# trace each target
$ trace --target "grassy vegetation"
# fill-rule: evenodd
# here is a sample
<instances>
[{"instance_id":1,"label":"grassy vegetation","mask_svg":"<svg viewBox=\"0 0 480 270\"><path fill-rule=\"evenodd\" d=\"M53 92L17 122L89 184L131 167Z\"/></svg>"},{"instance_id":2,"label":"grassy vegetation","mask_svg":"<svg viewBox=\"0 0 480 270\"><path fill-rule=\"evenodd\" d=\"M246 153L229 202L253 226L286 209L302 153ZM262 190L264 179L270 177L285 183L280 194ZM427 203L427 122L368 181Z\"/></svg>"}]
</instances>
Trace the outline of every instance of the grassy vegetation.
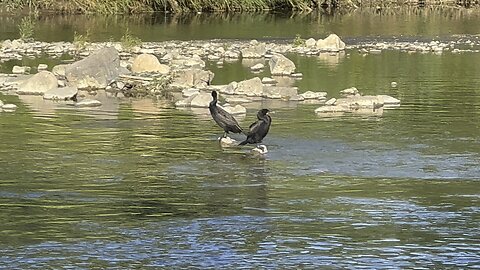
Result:
<instances>
[{"instance_id":1,"label":"grassy vegetation","mask_svg":"<svg viewBox=\"0 0 480 270\"><path fill-rule=\"evenodd\" d=\"M35 23L34 18L33 20L32 16L27 16L22 19L18 27L19 29L19 34L21 39L26 41L29 40L33 39Z\"/></svg>"},{"instance_id":2,"label":"grassy vegetation","mask_svg":"<svg viewBox=\"0 0 480 270\"><path fill-rule=\"evenodd\" d=\"M63 13L99 13L106 14L135 13L153 11L162 11L166 10L175 12L190 11L254 11L274 9L286 9L303 10L310 9L311 0L108 0L77 0L73 1L65 0L4 0L2 4L10 10L27 8L32 9L45 9L52 10Z\"/></svg>"},{"instance_id":3,"label":"grassy vegetation","mask_svg":"<svg viewBox=\"0 0 480 270\"><path fill-rule=\"evenodd\" d=\"M419 4L457 4L467 6L476 5L480 4L478 0L445 0L441 1L433 0L325 0L221 0L72 0L2 0L0 5L10 10L26 9L33 10L39 9L43 10L47 9L62 13L96 13L107 14L136 13L167 10L175 12L190 11L255 11L276 9L297 10L310 10L322 4L334 5L342 7L377 6Z\"/></svg>"},{"instance_id":4,"label":"grassy vegetation","mask_svg":"<svg viewBox=\"0 0 480 270\"><path fill-rule=\"evenodd\" d=\"M90 32L87 30L86 34L78 34L75 30L74 35L73 43L77 51L83 50L86 46L89 41L90 43Z\"/></svg>"},{"instance_id":5,"label":"grassy vegetation","mask_svg":"<svg viewBox=\"0 0 480 270\"><path fill-rule=\"evenodd\" d=\"M297 47L299 46L303 46L305 45L305 41L302 37L301 39L301 35L299 34L297 34L294 39L293 41L293 45Z\"/></svg>"},{"instance_id":6,"label":"grassy vegetation","mask_svg":"<svg viewBox=\"0 0 480 270\"><path fill-rule=\"evenodd\" d=\"M122 36L120 41L123 49L129 50L136 46L139 46L142 42L142 40L140 38L136 37L131 34L130 33L129 29L127 27L126 31L123 36Z\"/></svg>"}]
</instances>

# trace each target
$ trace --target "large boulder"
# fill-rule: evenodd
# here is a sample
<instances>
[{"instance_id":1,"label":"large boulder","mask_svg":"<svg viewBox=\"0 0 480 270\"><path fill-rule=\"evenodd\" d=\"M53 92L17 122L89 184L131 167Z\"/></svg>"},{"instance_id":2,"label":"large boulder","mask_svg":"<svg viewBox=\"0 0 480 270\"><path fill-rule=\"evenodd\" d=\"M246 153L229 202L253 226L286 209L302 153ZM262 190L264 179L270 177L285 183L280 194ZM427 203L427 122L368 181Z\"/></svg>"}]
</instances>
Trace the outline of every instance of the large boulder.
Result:
<instances>
[{"instance_id":1,"label":"large boulder","mask_svg":"<svg viewBox=\"0 0 480 270\"><path fill-rule=\"evenodd\" d=\"M77 94L78 90L76 87L72 86L67 86L69 87L55 88L50 90L46 92L43 96L44 99L53 100L63 100L71 98L76 94Z\"/></svg>"},{"instance_id":2,"label":"large boulder","mask_svg":"<svg viewBox=\"0 0 480 270\"><path fill-rule=\"evenodd\" d=\"M249 45L248 47L241 49L241 53L243 58L260 58L264 56L265 56L267 49L266 51L266 47L265 43L259 43L258 41L254 40L252 40Z\"/></svg>"},{"instance_id":3,"label":"large boulder","mask_svg":"<svg viewBox=\"0 0 480 270\"><path fill-rule=\"evenodd\" d=\"M340 51L345 50L345 43L335 34L330 34L327 38L323 39L319 39L316 44L316 48L323 51L337 52Z\"/></svg>"},{"instance_id":4,"label":"large boulder","mask_svg":"<svg viewBox=\"0 0 480 270\"><path fill-rule=\"evenodd\" d=\"M235 90L235 94L242 94L248 96L255 96L259 97L262 96L263 92L263 85L260 78L259 77L255 77L255 78L250 79L239 82Z\"/></svg>"},{"instance_id":5,"label":"large boulder","mask_svg":"<svg viewBox=\"0 0 480 270\"><path fill-rule=\"evenodd\" d=\"M289 75L295 72L295 65L291 60L284 56L280 54L274 54L269 61L270 70L272 75Z\"/></svg>"},{"instance_id":6,"label":"large boulder","mask_svg":"<svg viewBox=\"0 0 480 270\"><path fill-rule=\"evenodd\" d=\"M157 72L163 74L168 74L170 71L170 66L166 65L160 63L157 57L151 54L139 54L133 61L131 70L135 73L148 72Z\"/></svg>"},{"instance_id":7,"label":"large boulder","mask_svg":"<svg viewBox=\"0 0 480 270\"><path fill-rule=\"evenodd\" d=\"M22 95L42 95L46 92L50 90L54 89L58 87L58 83L57 79L54 74L48 71L41 71L28 79L19 84L16 93Z\"/></svg>"},{"instance_id":8,"label":"large boulder","mask_svg":"<svg viewBox=\"0 0 480 270\"><path fill-rule=\"evenodd\" d=\"M68 81L76 86L80 89L89 88L104 88L113 80L115 79L120 75L128 72L124 68L120 66L120 61L118 51L113 47L106 47L108 48L103 48L97 51L86 58L76 62L66 67L65 73Z\"/></svg>"},{"instance_id":9,"label":"large boulder","mask_svg":"<svg viewBox=\"0 0 480 270\"><path fill-rule=\"evenodd\" d=\"M198 69L187 69L185 70L180 70L176 73L173 81L171 85L172 87L185 88L189 88L193 87L200 88L207 87L214 78L214 72Z\"/></svg>"}]
</instances>

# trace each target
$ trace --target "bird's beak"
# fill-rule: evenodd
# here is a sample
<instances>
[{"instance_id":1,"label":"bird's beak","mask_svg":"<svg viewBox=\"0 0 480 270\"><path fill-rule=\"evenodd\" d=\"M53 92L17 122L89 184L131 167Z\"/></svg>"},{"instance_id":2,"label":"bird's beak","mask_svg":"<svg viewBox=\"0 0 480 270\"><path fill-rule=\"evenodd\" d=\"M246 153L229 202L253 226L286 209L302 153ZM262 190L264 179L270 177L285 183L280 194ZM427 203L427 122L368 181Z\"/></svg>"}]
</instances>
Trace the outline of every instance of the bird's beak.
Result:
<instances>
[{"instance_id":1,"label":"bird's beak","mask_svg":"<svg viewBox=\"0 0 480 270\"><path fill-rule=\"evenodd\" d=\"M277 112L273 111L269 111L269 112L266 113L268 114L275 114Z\"/></svg>"}]
</instances>

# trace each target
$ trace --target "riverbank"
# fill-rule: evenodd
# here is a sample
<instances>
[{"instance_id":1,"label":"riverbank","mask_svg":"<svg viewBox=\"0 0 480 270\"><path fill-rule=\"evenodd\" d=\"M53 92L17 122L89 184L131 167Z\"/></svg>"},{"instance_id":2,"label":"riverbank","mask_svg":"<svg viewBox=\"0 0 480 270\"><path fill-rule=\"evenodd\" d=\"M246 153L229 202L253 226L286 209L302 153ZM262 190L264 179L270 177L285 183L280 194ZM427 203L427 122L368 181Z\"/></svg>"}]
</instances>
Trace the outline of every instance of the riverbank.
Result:
<instances>
[{"instance_id":1,"label":"riverbank","mask_svg":"<svg viewBox=\"0 0 480 270\"><path fill-rule=\"evenodd\" d=\"M314 0L294 0L296 1L278 0L237 1L235 0L215 1L195 0L189 1L167 0L143 0L129 1L125 0L105 1L91 0L69 1L56 1L46 0L31 2L33 1L6 0L0 6L0 13L9 12L17 13L22 10L26 12L51 12L59 14L129 14L151 12L171 12L175 13L192 12L247 12L270 11L299 11L308 12L321 9L345 9L374 7L379 11L384 8L388 7L409 6L456 6L470 8L480 6L479 0L447 0L443 1L433 0L414 0L392 1L371 0L367 1L353 0L328 0L324 1Z\"/></svg>"}]
</instances>

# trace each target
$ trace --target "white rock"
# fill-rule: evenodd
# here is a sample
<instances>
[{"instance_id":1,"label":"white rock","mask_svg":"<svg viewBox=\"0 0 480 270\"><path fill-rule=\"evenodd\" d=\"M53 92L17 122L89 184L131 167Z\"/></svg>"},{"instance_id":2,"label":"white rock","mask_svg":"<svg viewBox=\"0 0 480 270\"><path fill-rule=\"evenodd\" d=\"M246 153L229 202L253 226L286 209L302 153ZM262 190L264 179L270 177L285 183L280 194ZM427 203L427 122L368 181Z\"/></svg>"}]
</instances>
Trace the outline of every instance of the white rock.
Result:
<instances>
[{"instance_id":1,"label":"white rock","mask_svg":"<svg viewBox=\"0 0 480 270\"><path fill-rule=\"evenodd\" d=\"M76 108L77 107L97 107L102 105L102 103L100 101L91 99L85 99L75 103Z\"/></svg>"},{"instance_id":2,"label":"white rock","mask_svg":"<svg viewBox=\"0 0 480 270\"><path fill-rule=\"evenodd\" d=\"M330 51L335 52L340 51L345 49L345 43L335 34L330 34L327 38L323 39L319 39L316 44L317 49L319 49L323 51Z\"/></svg>"},{"instance_id":3,"label":"white rock","mask_svg":"<svg viewBox=\"0 0 480 270\"><path fill-rule=\"evenodd\" d=\"M400 100L390 96L386 95L377 95L377 98L383 102L383 104L387 106L392 105L399 105L401 101Z\"/></svg>"},{"instance_id":4,"label":"white rock","mask_svg":"<svg viewBox=\"0 0 480 270\"><path fill-rule=\"evenodd\" d=\"M185 97L189 97L193 95L195 95L199 93L199 90L195 88L186 88L188 89L183 89L182 92L182 96Z\"/></svg>"},{"instance_id":5,"label":"white rock","mask_svg":"<svg viewBox=\"0 0 480 270\"><path fill-rule=\"evenodd\" d=\"M358 89L354 87L351 87L340 91L341 94L348 95L355 95L359 94L359 93Z\"/></svg>"},{"instance_id":6,"label":"white rock","mask_svg":"<svg viewBox=\"0 0 480 270\"><path fill-rule=\"evenodd\" d=\"M139 54L133 61L132 66L131 68L133 73L150 72L157 72L161 74L168 74L170 71L170 66L166 65L160 63L157 57L151 54Z\"/></svg>"},{"instance_id":7,"label":"white rock","mask_svg":"<svg viewBox=\"0 0 480 270\"><path fill-rule=\"evenodd\" d=\"M259 97L262 96L263 92L263 85L259 77L254 77L254 78L247 80L242 81L238 83L234 93L237 94L243 94L247 96L255 96Z\"/></svg>"},{"instance_id":8,"label":"white rock","mask_svg":"<svg viewBox=\"0 0 480 270\"><path fill-rule=\"evenodd\" d=\"M250 68L252 71L259 71L263 69L264 69L265 66L263 65L265 64L259 63L255 65Z\"/></svg>"},{"instance_id":9,"label":"white rock","mask_svg":"<svg viewBox=\"0 0 480 270\"><path fill-rule=\"evenodd\" d=\"M316 45L316 40L312 38L310 38L305 41L305 46L308 48L314 48Z\"/></svg>"},{"instance_id":10,"label":"white rock","mask_svg":"<svg viewBox=\"0 0 480 270\"><path fill-rule=\"evenodd\" d=\"M327 93L325 92L317 92L307 91L307 92L301 94L299 94L305 98L303 99L326 99Z\"/></svg>"},{"instance_id":11,"label":"white rock","mask_svg":"<svg viewBox=\"0 0 480 270\"><path fill-rule=\"evenodd\" d=\"M201 92L193 96L193 98L190 103L190 105L191 107L208 108L209 104L212 100L212 97L210 93L205 92Z\"/></svg>"},{"instance_id":12,"label":"white rock","mask_svg":"<svg viewBox=\"0 0 480 270\"><path fill-rule=\"evenodd\" d=\"M18 85L18 89L16 91L17 94L43 95L47 91L54 89L58 87L58 80L53 73L46 71L41 71Z\"/></svg>"},{"instance_id":13,"label":"white rock","mask_svg":"<svg viewBox=\"0 0 480 270\"><path fill-rule=\"evenodd\" d=\"M48 68L48 65L46 64L39 64L37 68L38 71L45 70L49 69Z\"/></svg>"},{"instance_id":14,"label":"white rock","mask_svg":"<svg viewBox=\"0 0 480 270\"><path fill-rule=\"evenodd\" d=\"M227 136L228 137L221 137L219 138L219 142L222 147L229 147L233 146L238 145L238 142L235 140Z\"/></svg>"},{"instance_id":15,"label":"white rock","mask_svg":"<svg viewBox=\"0 0 480 270\"><path fill-rule=\"evenodd\" d=\"M278 82L274 79L269 77L266 77L262 78L262 83L265 84L275 84Z\"/></svg>"},{"instance_id":16,"label":"white rock","mask_svg":"<svg viewBox=\"0 0 480 270\"><path fill-rule=\"evenodd\" d=\"M382 107L384 103L383 99L378 97L379 96L349 96L349 97L337 99L336 104L338 106L345 106L352 109L363 108L375 108Z\"/></svg>"},{"instance_id":17,"label":"white rock","mask_svg":"<svg viewBox=\"0 0 480 270\"><path fill-rule=\"evenodd\" d=\"M7 111L8 110L16 110L17 108L18 107L14 104L3 104L5 105L1 106L2 109Z\"/></svg>"},{"instance_id":18,"label":"white rock","mask_svg":"<svg viewBox=\"0 0 480 270\"><path fill-rule=\"evenodd\" d=\"M337 99L336 98L332 98L328 100L325 102L325 105L330 105L328 106L334 105Z\"/></svg>"},{"instance_id":19,"label":"white rock","mask_svg":"<svg viewBox=\"0 0 480 270\"><path fill-rule=\"evenodd\" d=\"M290 76L294 78L295 78L299 79L303 77L303 74L301 73L292 73Z\"/></svg>"},{"instance_id":20,"label":"white rock","mask_svg":"<svg viewBox=\"0 0 480 270\"><path fill-rule=\"evenodd\" d=\"M393 88L397 87L397 82L393 82L395 81L391 82L391 87Z\"/></svg>"},{"instance_id":21,"label":"white rock","mask_svg":"<svg viewBox=\"0 0 480 270\"><path fill-rule=\"evenodd\" d=\"M277 54L272 56L272 57L269 61L270 70L272 75L289 75L295 72L296 66L295 68L295 64L291 60L284 56L280 54Z\"/></svg>"},{"instance_id":22,"label":"white rock","mask_svg":"<svg viewBox=\"0 0 480 270\"><path fill-rule=\"evenodd\" d=\"M30 71L30 67L24 66L14 66L12 70L12 73L15 74L28 74Z\"/></svg>"},{"instance_id":23,"label":"white rock","mask_svg":"<svg viewBox=\"0 0 480 270\"><path fill-rule=\"evenodd\" d=\"M63 76L63 77L65 76L65 72L66 68L68 65L64 64L60 64L55 66L52 68L52 73L57 76Z\"/></svg>"}]
</instances>

